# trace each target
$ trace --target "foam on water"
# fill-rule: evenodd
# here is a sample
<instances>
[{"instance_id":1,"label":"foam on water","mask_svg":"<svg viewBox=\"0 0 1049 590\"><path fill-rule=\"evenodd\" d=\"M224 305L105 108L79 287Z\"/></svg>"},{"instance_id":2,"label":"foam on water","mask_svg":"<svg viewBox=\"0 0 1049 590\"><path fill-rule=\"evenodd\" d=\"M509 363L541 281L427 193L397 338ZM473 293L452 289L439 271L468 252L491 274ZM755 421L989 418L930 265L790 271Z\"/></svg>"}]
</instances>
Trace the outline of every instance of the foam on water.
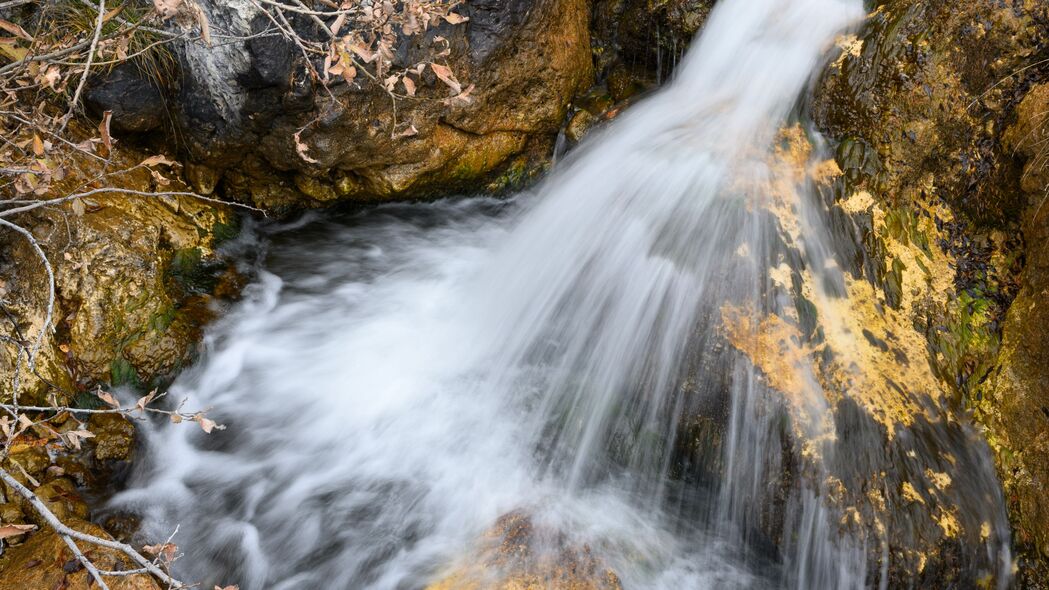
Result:
<instances>
[{"instance_id":1,"label":"foam on water","mask_svg":"<svg viewBox=\"0 0 1049 590\"><path fill-rule=\"evenodd\" d=\"M503 514L517 509L593 549L632 588L851 588L867 586L866 541L837 535L818 488L800 490L789 506L801 534L777 550L758 546L752 531L781 458L767 418L755 409L755 371L713 343L713 316L727 300L767 308L762 291L774 230L748 203L773 180L765 162L769 147L832 38L863 15L860 0L721 0L671 83L575 150L534 193L503 204L484 199L383 207L357 216L311 220L305 227L266 229L267 257L243 301L210 331L202 361L179 378L170 397L188 398L187 407L209 406L228 430L207 437L190 426L150 425L147 458L112 507L142 513L144 533L156 539L180 524L181 575L204 583L238 583L243 590L309 588L420 588L469 553L475 540ZM717 477L681 478L670 472L683 418L720 403L728 417ZM700 383L684 396L682 382Z\"/></svg>"}]
</instances>

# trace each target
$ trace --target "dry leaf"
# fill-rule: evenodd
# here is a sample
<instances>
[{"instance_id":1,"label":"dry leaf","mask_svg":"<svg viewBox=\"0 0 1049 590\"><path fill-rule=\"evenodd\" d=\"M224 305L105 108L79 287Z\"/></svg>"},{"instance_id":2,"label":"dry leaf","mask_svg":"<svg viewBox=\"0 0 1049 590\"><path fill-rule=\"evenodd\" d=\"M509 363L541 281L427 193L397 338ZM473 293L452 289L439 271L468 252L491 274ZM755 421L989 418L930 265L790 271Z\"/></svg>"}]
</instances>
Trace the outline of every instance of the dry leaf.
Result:
<instances>
[{"instance_id":1,"label":"dry leaf","mask_svg":"<svg viewBox=\"0 0 1049 590\"><path fill-rule=\"evenodd\" d=\"M331 32L333 36L337 35L339 31L345 23L347 15L346 13L342 13L335 20L330 27Z\"/></svg>"},{"instance_id":2,"label":"dry leaf","mask_svg":"<svg viewBox=\"0 0 1049 590\"><path fill-rule=\"evenodd\" d=\"M10 33L27 41L33 42L35 39L19 25L0 18L0 28Z\"/></svg>"},{"instance_id":3,"label":"dry leaf","mask_svg":"<svg viewBox=\"0 0 1049 590\"><path fill-rule=\"evenodd\" d=\"M3 525L0 525L0 539L4 539L24 534L35 529L37 525L25 524L7 524Z\"/></svg>"},{"instance_id":4,"label":"dry leaf","mask_svg":"<svg viewBox=\"0 0 1049 590\"><path fill-rule=\"evenodd\" d=\"M89 431L85 430L74 430L63 433L65 439L74 449L79 450L81 449L80 440L88 438L94 438L95 435Z\"/></svg>"},{"instance_id":5,"label":"dry leaf","mask_svg":"<svg viewBox=\"0 0 1049 590\"><path fill-rule=\"evenodd\" d=\"M34 134L32 140L32 148L33 152L36 156L41 157L45 155L45 146L43 141L38 134Z\"/></svg>"},{"instance_id":6,"label":"dry leaf","mask_svg":"<svg viewBox=\"0 0 1049 590\"><path fill-rule=\"evenodd\" d=\"M410 137L418 135L418 131L414 125L410 125L407 129L398 133L393 137L398 138Z\"/></svg>"},{"instance_id":7,"label":"dry leaf","mask_svg":"<svg viewBox=\"0 0 1049 590\"><path fill-rule=\"evenodd\" d=\"M194 4L193 9L195 19L201 30L201 38L209 48L212 44L209 22L205 14L199 5Z\"/></svg>"},{"instance_id":8,"label":"dry leaf","mask_svg":"<svg viewBox=\"0 0 1049 590\"><path fill-rule=\"evenodd\" d=\"M170 419L172 423L177 424L181 423L183 420L182 416L176 413L177 414L171 414Z\"/></svg>"},{"instance_id":9,"label":"dry leaf","mask_svg":"<svg viewBox=\"0 0 1049 590\"><path fill-rule=\"evenodd\" d=\"M145 159L140 164L140 166L158 166L156 165L175 166L179 163L162 154L158 154Z\"/></svg>"},{"instance_id":10,"label":"dry leaf","mask_svg":"<svg viewBox=\"0 0 1049 590\"><path fill-rule=\"evenodd\" d=\"M110 394L99 389L96 393L97 397L110 406L114 408L119 408L120 406L119 402Z\"/></svg>"},{"instance_id":11,"label":"dry leaf","mask_svg":"<svg viewBox=\"0 0 1049 590\"><path fill-rule=\"evenodd\" d=\"M155 398L157 394L157 390L155 389L145 396L142 397L136 402L135 407L140 411L144 412L149 403Z\"/></svg>"},{"instance_id":12,"label":"dry leaf","mask_svg":"<svg viewBox=\"0 0 1049 590\"><path fill-rule=\"evenodd\" d=\"M218 424L214 421L207 418L202 414L197 414L192 418L197 422L198 422L205 433L210 434L214 430L225 430L224 426Z\"/></svg>"},{"instance_id":13,"label":"dry leaf","mask_svg":"<svg viewBox=\"0 0 1049 590\"><path fill-rule=\"evenodd\" d=\"M163 543L165 544L149 545L143 546L143 550L148 553L155 556L162 557L164 561L169 562L173 560L178 549L177 546L171 543Z\"/></svg>"},{"instance_id":14,"label":"dry leaf","mask_svg":"<svg viewBox=\"0 0 1049 590\"><path fill-rule=\"evenodd\" d=\"M174 17L179 11L183 4L183 0L154 0L154 6L158 14L165 20Z\"/></svg>"},{"instance_id":15,"label":"dry leaf","mask_svg":"<svg viewBox=\"0 0 1049 590\"><path fill-rule=\"evenodd\" d=\"M122 12L124 8L123 3L121 5L115 8L110 10L104 15L103 20L103 24L111 20Z\"/></svg>"},{"instance_id":16,"label":"dry leaf","mask_svg":"<svg viewBox=\"0 0 1049 590\"><path fill-rule=\"evenodd\" d=\"M54 90L61 79L61 75L59 67L53 65L48 67L42 77L42 83Z\"/></svg>"},{"instance_id":17,"label":"dry leaf","mask_svg":"<svg viewBox=\"0 0 1049 590\"><path fill-rule=\"evenodd\" d=\"M401 81L404 87L408 96L415 96L416 90L416 86L413 80L406 76L401 79Z\"/></svg>"},{"instance_id":18,"label":"dry leaf","mask_svg":"<svg viewBox=\"0 0 1049 590\"><path fill-rule=\"evenodd\" d=\"M474 101L470 95L476 86L472 84L455 96L444 100L445 103L451 105L458 105L458 106L471 104Z\"/></svg>"},{"instance_id":19,"label":"dry leaf","mask_svg":"<svg viewBox=\"0 0 1049 590\"><path fill-rule=\"evenodd\" d=\"M75 215L79 216L83 216L86 212L86 207L82 199L77 198L71 201L71 207Z\"/></svg>"},{"instance_id":20,"label":"dry leaf","mask_svg":"<svg viewBox=\"0 0 1049 590\"><path fill-rule=\"evenodd\" d=\"M112 150L112 138L110 132L110 124L112 115L112 111L105 111L101 122L98 127L101 135L101 142L105 149L103 155L104 156L108 157Z\"/></svg>"},{"instance_id":21,"label":"dry leaf","mask_svg":"<svg viewBox=\"0 0 1049 590\"><path fill-rule=\"evenodd\" d=\"M303 142L300 137L302 129L294 134L295 149L299 156L306 162L317 164L319 161L310 157L307 152L309 148L308 145Z\"/></svg>"},{"instance_id":22,"label":"dry leaf","mask_svg":"<svg viewBox=\"0 0 1049 590\"><path fill-rule=\"evenodd\" d=\"M434 63L429 63L432 70L440 80L446 84L457 95L461 93L461 85L456 79L451 69L442 65Z\"/></svg>"},{"instance_id":23,"label":"dry leaf","mask_svg":"<svg viewBox=\"0 0 1049 590\"><path fill-rule=\"evenodd\" d=\"M444 20L453 25L460 24L469 21L469 17L467 17L454 13L450 13L443 16Z\"/></svg>"}]
</instances>

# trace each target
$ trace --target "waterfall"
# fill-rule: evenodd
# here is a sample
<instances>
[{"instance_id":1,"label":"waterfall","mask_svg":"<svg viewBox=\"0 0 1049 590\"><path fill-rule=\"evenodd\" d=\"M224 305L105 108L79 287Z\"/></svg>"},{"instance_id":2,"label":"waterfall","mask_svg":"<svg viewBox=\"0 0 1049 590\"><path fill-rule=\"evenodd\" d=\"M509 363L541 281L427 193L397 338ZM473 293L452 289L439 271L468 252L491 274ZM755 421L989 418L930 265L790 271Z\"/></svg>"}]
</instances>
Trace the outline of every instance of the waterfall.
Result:
<instances>
[{"instance_id":1,"label":"waterfall","mask_svg":"<svg viewBox=\"0 0 1049 590\"><path fill-rule=\"evenodd\" d=\"M879 468L875 460L856 462L842 434L868 433L869 423L837 421L819 368L780 349L776 373L756 367L761 334L784 329L799 347L815 337L805 329L810 306L821 315L820 339L848 342L847 312L840 311L846 272L817 187L796 170L821 156L820 139L790 120L811 74L838 34L863 16L860 0L721 0L670 83L571 152L535 191L503 202L483 198L380 207L362 214L309 218L299 225L263 227L258 278L240 303L211 329L201 361L178 379L169 397L208 407L228 429L208 436L184 425L147 424L147 457L110 509L139 513L146 536L164 538L178 525L184 578L212 583L238 583L243 590L310 588L422 588L469 558L479 539L505 514L524 513L563 545L586 547L629 588L862 588L889 584L887 569L873 566L872 554L887 567L889 539L844 526L844 507L831 501L844 472ZM1007 564L1008 533L987 452L958 437L950 457L975 475L966 509L994 529L973 550L985 569ZM814 277L803 304L788 285L802 275ZM790 148L803 140L815 150L792 162ZM931 468L932 451L914 455Z\"/></svg>"}]
</instances>

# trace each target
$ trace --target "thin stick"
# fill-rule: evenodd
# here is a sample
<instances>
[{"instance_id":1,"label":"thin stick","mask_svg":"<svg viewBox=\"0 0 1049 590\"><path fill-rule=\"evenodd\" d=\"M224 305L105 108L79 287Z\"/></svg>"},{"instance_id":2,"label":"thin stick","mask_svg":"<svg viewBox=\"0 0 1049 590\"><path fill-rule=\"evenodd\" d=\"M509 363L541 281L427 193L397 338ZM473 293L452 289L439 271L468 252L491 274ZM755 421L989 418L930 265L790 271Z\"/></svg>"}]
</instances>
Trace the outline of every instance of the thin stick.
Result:
<instances>
[{"instance_id":1,"label":"thin stick","mask_svg":"<svg viewBox=\"0 0 1049 590\"><path fill-rule=\"evenodd\" d=\"M60 521L55 515L40 499L36 494L27 488L7 471L0 467L0 480L12 488L20 495L27 500L34 509L45 521L48 525L60 535L117 551L122 553L134 561L142 568L166 584L176 589L189 588L186 584L170 576L155 564L143 556L131 546L121 542L83 533L71 528Z\"/></svg>"},{"instance_id":2,"label":"thin stick","mask_svg":"<svg viewBox=\"0 0 1049 590\"><path fill-rule=\"evenodd\" d=\"M86 84L102 32L103 25L105 21L105 0L99 0L98 7L98 15L95 29L84 69L73 97L71 101L69 110L63 119L59 129L63 131L75 112L82 92Z\"/></svg>"}]
</instances>

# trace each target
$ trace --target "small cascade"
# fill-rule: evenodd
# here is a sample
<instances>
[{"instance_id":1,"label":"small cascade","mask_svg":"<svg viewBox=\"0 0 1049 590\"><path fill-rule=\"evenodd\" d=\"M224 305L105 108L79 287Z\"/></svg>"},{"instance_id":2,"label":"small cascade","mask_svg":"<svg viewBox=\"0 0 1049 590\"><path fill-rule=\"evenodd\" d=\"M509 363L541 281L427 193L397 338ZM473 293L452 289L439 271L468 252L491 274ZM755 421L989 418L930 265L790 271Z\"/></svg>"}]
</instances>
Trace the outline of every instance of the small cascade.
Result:
<instances>
[{"instance_id":1,"label":"small cascade","mask_svg":"<svg viewBox=\"0 0 1049 590\"><path fill-rule=\"evenodd\" d=\"M950 545L966 558L962 577L1009 582L1008 529L987 446L939 405L936 383L919 359L896 358L919 347L904 334L880 339L876 317L884 316L854 268L859 235L829 213L835 195L821 139L795 119L798 97L837 35L863 17L860 0L722 0L667 85L570 152L535 192L504 201L477 199L379 207L365 213L260 229L266 252L243 302L212 329L202 360L178 380L170 397L209 407L228 430L210 435L171 425L148 426L149 460L110 508L141 513L146 534L164 538L179 524L185 578L251 590L425 588L470 562L480 539L507 515L526 514L550 554L580 546L625 588L863 588L892 586L890 561L920 560L918 553L891 554L890 547L932 547L948 528L958 528ZM899 499L920 481L911 505Z\"/></svg>"}]
</instances>

